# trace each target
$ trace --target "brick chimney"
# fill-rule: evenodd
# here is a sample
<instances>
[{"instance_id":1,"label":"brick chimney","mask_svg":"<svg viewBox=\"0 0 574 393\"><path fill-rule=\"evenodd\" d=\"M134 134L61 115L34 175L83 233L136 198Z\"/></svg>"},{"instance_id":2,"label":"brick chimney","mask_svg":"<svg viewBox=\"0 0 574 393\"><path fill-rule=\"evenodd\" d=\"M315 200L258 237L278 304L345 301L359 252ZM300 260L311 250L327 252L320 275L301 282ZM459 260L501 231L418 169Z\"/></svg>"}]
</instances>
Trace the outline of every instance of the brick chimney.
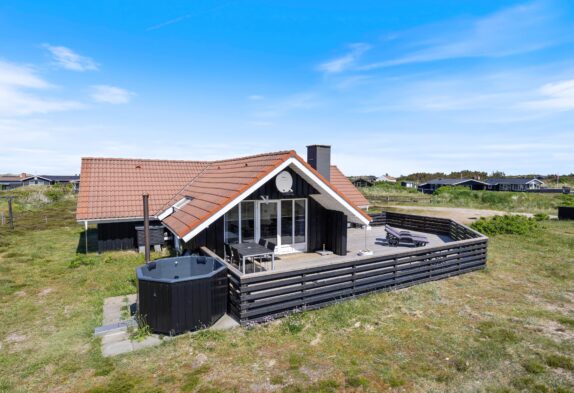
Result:
<instances>
[{"instance_id":1,"label":"brick chimney","mask_svg":"<svg viewBox=\"0 0 574 393\"><path fill-rule=\"evenodd\" d=\"M307 160L308 164L316 170L326 179L330 181L331 152L331 145L308 145L307 148Z\"/></svg>"},{"instance_id":2,"label":"brick chimney","mask_svg":"<svg viewBox=\"0 0 574 393\"><path fill-rule=\"evenodd\" d=\"M23 171L20 175L20 179L24 179L24 178L28 177L28 174L24 172Z\"/></svg>"}]
</instances>

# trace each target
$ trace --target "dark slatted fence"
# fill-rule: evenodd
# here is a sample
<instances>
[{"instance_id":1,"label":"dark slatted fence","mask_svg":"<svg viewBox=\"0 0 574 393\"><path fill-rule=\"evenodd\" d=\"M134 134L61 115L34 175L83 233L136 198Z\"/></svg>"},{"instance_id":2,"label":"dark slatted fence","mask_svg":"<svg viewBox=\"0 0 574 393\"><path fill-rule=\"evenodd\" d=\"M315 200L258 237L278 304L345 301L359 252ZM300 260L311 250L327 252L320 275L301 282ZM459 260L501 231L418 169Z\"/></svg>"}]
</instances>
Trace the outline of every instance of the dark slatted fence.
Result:
<instances>
[{"instance_id":1,"label":"dark slatted fence","mask_svg":"<svg viewBox=\"0 0 574 393\"><path fill-rule=\"evenodd\" d=\"M319 308L346 298L358 296L375 291L387 291L462 274L484 268L486 263L487 247L487 238L469 228L447 219L407 215L396 213L386 213L385 217L377 216L376 221L411 230L449 235L458 240L447 244L391 255L377 256L304 269L251 275L242 275L234 268L229 268L229 312L242 323L260 322L283 316L296 310Z\"/></svg>"}]
</instances>

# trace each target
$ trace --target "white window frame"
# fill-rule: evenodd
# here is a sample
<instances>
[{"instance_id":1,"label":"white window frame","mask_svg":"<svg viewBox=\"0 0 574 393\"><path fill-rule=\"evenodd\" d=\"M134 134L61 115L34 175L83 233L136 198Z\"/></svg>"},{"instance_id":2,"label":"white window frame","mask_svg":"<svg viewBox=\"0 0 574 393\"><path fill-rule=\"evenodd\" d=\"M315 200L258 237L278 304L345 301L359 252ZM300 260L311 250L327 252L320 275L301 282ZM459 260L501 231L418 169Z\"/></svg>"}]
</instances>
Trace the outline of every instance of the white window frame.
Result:
<instances>
[{"instance_id":1,"label":"white window frame","mask_svg":"<svg viewBox=\"0 0 574 393\"><path fill-rule=\"evenodd\" d=\"M258 241L260 238L260 210L259 205L262 203L275 203L277 206L277 226L276 253L283 254L298 252L306 252L309 237L308 228L308 198L287 198L283 199L276 199L264 201L254 200L244 200L237 204L238 212L238 242L243 243L242 232L242 222L241 203L254 203L254 212L255 228L254 241ZM283 245L281 241L281 203L284 201L291 201L292 205L292 244ZM304 201L305 211L305 241L300 243L295 243L295 201L300 201L300 200ZM224 216L224 243L228 242L226 227L227 229L227 212Z\"/></svg>"}]
</instances>

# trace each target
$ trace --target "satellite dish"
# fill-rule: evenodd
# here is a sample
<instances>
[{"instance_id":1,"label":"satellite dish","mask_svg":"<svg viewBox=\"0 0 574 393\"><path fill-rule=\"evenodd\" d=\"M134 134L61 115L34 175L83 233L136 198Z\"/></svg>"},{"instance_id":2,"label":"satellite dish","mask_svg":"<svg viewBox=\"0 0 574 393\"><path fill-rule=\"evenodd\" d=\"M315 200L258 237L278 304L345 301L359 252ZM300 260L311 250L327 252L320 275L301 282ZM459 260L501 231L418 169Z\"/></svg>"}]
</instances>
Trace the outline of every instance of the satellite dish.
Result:
<instances>
[{"instance_id":1,"label":"satellite dish","mask_svg":"<svg viewBox=\"0 0 574 393\"><path fill-rule=\"evenodd\" d=\"M292 191L293 181L293 179L290 173L286 171L283 171L277 175L275 181L277 189L282 193L284 193Z\"/></svg>"}]
</instances>

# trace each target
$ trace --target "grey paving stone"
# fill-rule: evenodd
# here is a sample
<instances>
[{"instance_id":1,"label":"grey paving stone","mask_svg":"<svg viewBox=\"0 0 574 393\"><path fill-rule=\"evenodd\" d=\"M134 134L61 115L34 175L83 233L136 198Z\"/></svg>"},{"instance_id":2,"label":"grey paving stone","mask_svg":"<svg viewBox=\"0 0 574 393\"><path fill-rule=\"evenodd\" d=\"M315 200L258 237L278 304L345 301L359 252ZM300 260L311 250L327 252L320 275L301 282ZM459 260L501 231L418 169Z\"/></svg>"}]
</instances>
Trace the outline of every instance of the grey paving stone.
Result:
<instances>
[{"instance_id":1,"label":"grey paving stone","mask_svg":"<svg viewBox=\"0 0 574 393\"><path fill-rule=\"evenodd\" d=\"M133 347L132 343L128 340L124 340L119 342L111 343L106 345L102 345L102 352L103 356L108 357L114 356L126 353L133 351Z\"/></svg>"},{"instance_id":2,"label":"grey paving stone","mask_svg":"<svg viewBox=\"0 0 574 393\"><path fill-rule=\"evenodd\" d=\"M132 341L133 349L136 350L149 347L154 346L161 344L162 340L156 335L152 335L147 337L143 340L141 341Z\"/></svg>"},{"instance_id":3,"label":"grey paving stone","mask_svg":"<svg viewBox=\"0 0 574 393\"><path fill-rule=\"evenodd\" d=\"M106 345L123 341L129 340L129 334L125 331L121 331L119 332L115 332L107 334L103 336L102 337L102 345Z\"/></svg>"}]
</instances>

